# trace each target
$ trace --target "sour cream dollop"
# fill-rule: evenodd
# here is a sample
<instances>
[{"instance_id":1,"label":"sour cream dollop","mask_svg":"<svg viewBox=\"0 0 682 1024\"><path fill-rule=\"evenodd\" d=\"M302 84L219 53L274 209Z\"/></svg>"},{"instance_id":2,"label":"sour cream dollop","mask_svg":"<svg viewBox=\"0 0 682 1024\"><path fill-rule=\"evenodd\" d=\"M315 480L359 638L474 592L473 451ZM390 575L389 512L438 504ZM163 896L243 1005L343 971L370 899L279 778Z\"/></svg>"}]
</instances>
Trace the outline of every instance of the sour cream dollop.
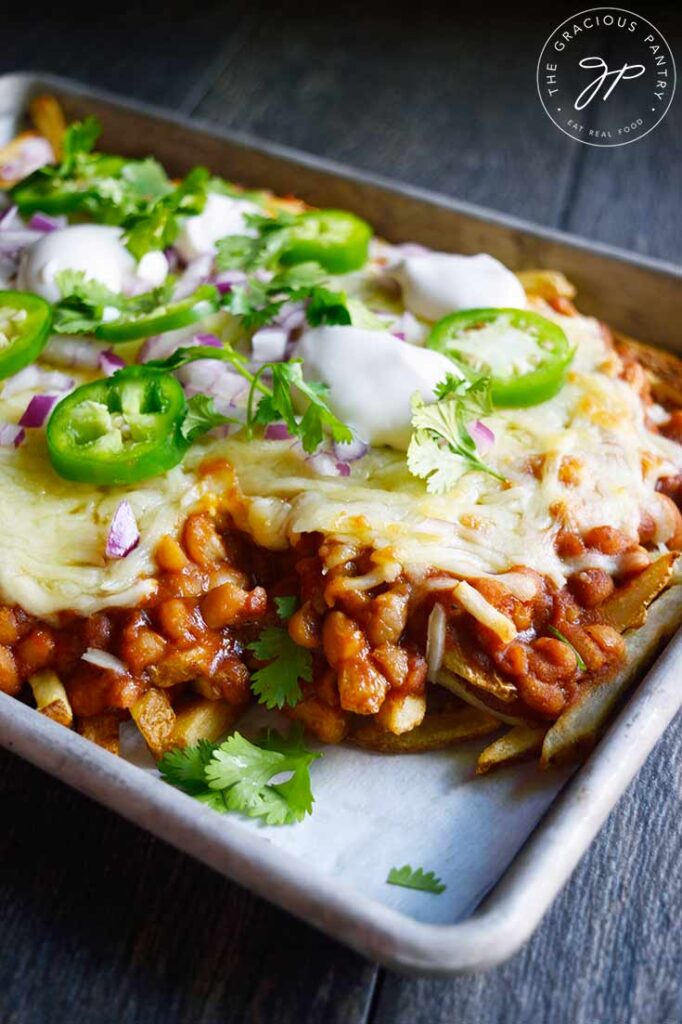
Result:
<instances>
[{"instance_id":1,"label":"sour cream dollop","mask_svg":"<svg viewBox=\"0 0 682 1024\"><path fill-rule=\"evenodd\" d=\"M296 355L303 359L303 372L306 379L321 381L329 386L329 404L335 414L352 428L358 437L374 446L386 445L401 450L407 450L411 434L411 397L418 391L426 401L434 401L434 386L454 370L453 363L441 353L407 344L387 332L346 326L326 326L307 331L298 343Z\"/></svg>"},{"instance_id":2,"label":"sour cream dollop","mask_svg":"<svg viewBox=\"0 0 682 1024\"><path fill-rule=\"evenodd\" d=\"M75 225L50 232L23 252L17 278L17 288L35 292L51 302L57 302L62 296L55 279L57 273L66 270L82 271L88 279L97 280L116 293L155 287L165 280L168 270L167 260L162 252L147 253L138 264L122 242L123 232L117 227L97 225Z\"/></svg>"},{"instance_id":3,"label":"sour cream dollop","mask_svg":"<svg viewBox=\"0 0 682 1024\"><path fill-rule=\"evenodd\" d=\"M407 256L396 268L393 275L402 287L404 303L411 312L430 321L436 321L449 314L464 309L498 307L526 308L525 292L518 278L494 257L484 254L469 256L434 252Z\"/></svg>"},{"instance_id":4,"label":"sour cream dollop","mask_svg":"<svg viewBox=\"0 0 682 1024\"><path fill-rule=\"evenodd\" d=\"M229 235L255 235L255 231L246 224L245 214L261 212L259 207L250 201L238 199L218 193L209 193L204 207L201 213L185 219L175 243L175 247L185 261L189 262L207 253L212 253L218 240Z\"/></svg>"}]
</instances>

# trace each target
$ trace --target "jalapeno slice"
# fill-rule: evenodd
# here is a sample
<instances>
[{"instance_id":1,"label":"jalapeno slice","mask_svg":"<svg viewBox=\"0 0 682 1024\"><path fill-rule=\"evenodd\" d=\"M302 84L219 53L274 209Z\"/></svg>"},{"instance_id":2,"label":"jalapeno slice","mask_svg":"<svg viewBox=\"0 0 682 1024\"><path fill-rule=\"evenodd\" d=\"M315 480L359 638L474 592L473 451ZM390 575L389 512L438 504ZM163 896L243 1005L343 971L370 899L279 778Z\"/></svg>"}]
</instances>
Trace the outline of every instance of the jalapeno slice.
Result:
<instances>
[{"instance_id":1,"label":"jalapeno slice","mask_svg":"<svg viewBox=\"0 0 682 1024\"><path fill-rule=\"evenodd\" d=\"M365 221L347 211L329 209L311 211L301 214L287 231L287 238L280 255L280 263L288 265L315 261L330 273L339 274L359 269L367 260L369 242L372 235L372 229Z\"/></svg>"},{"instance_id":2,"label":"jalapeno slice","mask_svg":"<svg viewBox=\"0 0 682 1024\"><path fill-rule=\"evenodd\" d=\"M190 444L182 435L181 426L187 411L187 405L181 385L173 376L141 367L127 367L112 377L82 385L56 405L48 422L46 434L49 457L56 472L65 479L99 485L121 485L139 482L167 471L180 462Z\"/></svg>"},{"instance_id":3,"label":"jalapeno slice","mask_svg":"<svg viewBox=\"0 0 682 1024\"><path fill-rule=\"evenodd\" d=\"M100 180L118 176L127 161L123 157L98 155L97 160L79 177L61 177L55 174L53 167L46 170L41 168L14 185L9 194L19 208L22 215L27 216L37 212L43 212L51 215L72 213L87 205Z\"/></svg>"},{"instance_id":4,"label":"jalapeno slice","mask_svg":"<svg viewBox=\"0 0 682 1024\"><path fill-rule=\"evenodd\" d=\"M96 338L114 343L119 343L153 336L188 326L205 318L218 310L220 298L218 290L212 285L203 285L186 299L160 307L152 312L141 315L125 315L118 319L100 324L94 331Z\"/></svg>"},{"instance_id":5,"label":"jalapeno slice","mask_svg":"<svg viewBox=\"0 0 682 1024\"><path fill-rule=\"evenodd\" d=\"M565 381L566 371L575 354L564 332L559 325L532 311L516 309L485 308L461 311L445 317L435 324L426 342L427 347L440 351L457 362L490 373L492 402L499 407L523 407L532 406L548 400L558 393Z\"/></svg>"},{"instance_id":6,"label":"jalapeno slice","mask_svg":"<svg viewBox=\"0 0 682 1024\"><path fill-rule=\"evenodd\" d=\"M10 376L36 360L48 340L52 321L52 314L50 304L39 296L29 293L8 290L0 292L0 380Z\"/></svg>"}]
</instances>

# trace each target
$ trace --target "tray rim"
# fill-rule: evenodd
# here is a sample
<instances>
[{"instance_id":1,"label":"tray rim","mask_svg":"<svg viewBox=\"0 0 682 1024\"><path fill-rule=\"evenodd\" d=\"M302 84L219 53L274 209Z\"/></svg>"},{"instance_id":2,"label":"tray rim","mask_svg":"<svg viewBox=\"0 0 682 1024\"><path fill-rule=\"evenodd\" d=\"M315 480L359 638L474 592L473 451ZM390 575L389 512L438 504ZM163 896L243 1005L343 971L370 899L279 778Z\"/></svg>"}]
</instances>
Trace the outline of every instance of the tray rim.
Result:
<instances>
[{"instance_id":1,"label":"tray rim","mask_svg":"<svg viewBox=\"0 0 682 1024\"><path fill-rule=\"evenodd\" d=\"M531 935L616 804L682 704L682 692L674 679L674 660L682 655L682 632L680 628L642 680L593 753L558 796L481 906L467 920L440 926L416 921L307 865L305 880L300 875L301 860L242 827L238 819L221 818L189 797L42 716L15 699L0 693L0 744L155 835L373 959L397 970L439 976L489 968L511 957ZM364 171L244 133L222 129L203 119L190 117L51 73L21 71L0 75L0 90L7 81L30 90L40 86L93 99L220 139L279 158L430 203L490 223L606 257L657 274L682 279L682 267L582 238ZM633 755L630 733L637 729L638 746Z\"/></svg>"}]
</instances>

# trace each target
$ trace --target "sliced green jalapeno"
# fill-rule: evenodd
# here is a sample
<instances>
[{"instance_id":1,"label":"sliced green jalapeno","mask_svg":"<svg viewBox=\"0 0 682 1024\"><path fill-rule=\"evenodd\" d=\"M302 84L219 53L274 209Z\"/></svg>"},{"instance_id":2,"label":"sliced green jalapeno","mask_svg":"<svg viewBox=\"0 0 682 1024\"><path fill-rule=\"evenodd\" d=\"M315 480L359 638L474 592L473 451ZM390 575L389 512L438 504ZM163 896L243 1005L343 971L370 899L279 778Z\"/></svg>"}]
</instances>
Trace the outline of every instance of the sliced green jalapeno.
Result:
<instances>
[{"instance_id":1,"label":"sliced green jalapeno","mask_svg":"<svg viewBox=\"0 0 682 1024\"><path fill-rule=\"evenodd\" d=\"M91 158L83 169L83 173L77 177L61 177L55 173L53 168L40 168L13 186L9 193L12 200L18 206L22 216L29 216L34 213L41 212L52 215L72 213L86 206L91 197L96 194L99 180L118 177L127 161L122 157L105 155L98 155Z\"/></svg>"},{"instance_id":2,"label":"sliced green jalapeno","mask_svg":"<svg viewBox=\"0 0 682 1024\"><path fill-rule=\"evenodd\" d=\"M461 365L463 363L491 374L491 392L493 404L499 407L527 407L546 401L558 393L565 381L566 371L572 360L574 353L563 330L559 325L532 311L517 309L486 308L461 311L445 317L435 324L426 342L427 347L440 351Z\"/></svg>"},{"instance_id":3,"label":"sliced green jalapeno","mask_svg":"<svg viewBox=\"0 0 682 1024\"><path fill-rule=\"evenodd\" d=\"M56 472L65 479L100 485L121 485L139 482L167 471L180 462L190 444L182 435L181 427L187 412L187 403L181 386L174 376L140 366L126 368L109 378L81 385L56 405L48 422L46 435L49 457Z\"/></svg>"},{"instance_id":4,"label":"sliced green jalapeno","mask_svg":"<svg viewBox=\"0 0 682 1024\"><path fill-rule=\"evenodd\" d=\"M310 211L301 214L287 231L287 238L280 257L280 263L288 265L315 261L330 273L340 274L359 269L367 260L369 242L372 236L372 229L364 220L347 211L330 209Z\"/></svg>"},{"instance_id":5,"label":"sliced green jalapeno","mask_svg":"<svg viewBox=\"0 0 682 1024\"><path fill-rule=\"evenodd\" d=\"M114 343L120 343L154 336L188 326L205 318L218 310L220 298L218 290L212 285L202 285L188 298L156 308L152 313L138 314L126 314L115 320L105 322L96 327L94 333L97 338Z\"/></svg>"},{"instance_id":6,"label":"sliced green jalapeno","mask_svg":"<svg viewBox=\"0 0 682 1024\"><path fill-rule=\"evenodd\" d=\"M52 312L49 303L39 296L30 293L9 291L0 291L0 380L11 376L37 359L48 340L52 321Z\"/></svg>"}]
</instances>

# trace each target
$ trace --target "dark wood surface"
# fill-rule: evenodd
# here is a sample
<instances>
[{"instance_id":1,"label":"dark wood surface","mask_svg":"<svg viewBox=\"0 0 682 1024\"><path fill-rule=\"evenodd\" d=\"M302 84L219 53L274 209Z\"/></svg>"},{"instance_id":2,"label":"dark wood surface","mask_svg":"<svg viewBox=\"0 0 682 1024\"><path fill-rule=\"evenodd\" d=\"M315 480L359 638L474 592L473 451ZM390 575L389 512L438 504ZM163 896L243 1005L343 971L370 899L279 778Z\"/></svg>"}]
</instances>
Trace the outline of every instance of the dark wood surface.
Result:
<instances>
[{"instance_id":1,"label":"dark wood surface","mask_svg":"<svg viewBox=\"0 0 682 1024\"><path fill-rule=\"evenodd\" d=\"M3 826L0 838L0 1024L261 1024L637 1024L679 1024L682 1020L681 848L682 844L682 726L673 724L532 940L511 962L486 974L439 982L399 977L365 961L7 754L0 756ZM546 118L535 93L535 64L545 36L580 4L519 5L501 13L475 2L441 10L416 4L411 12L335 4L331 15L311 3L287 12L240 4L198 2L150 7L121 5L104 20L58 8L43 16L15 11L3 30L0 70L43 69L68 75L179 110L584 235L682 262L679 169L682 152L682 98L678 98L665 122L642 142L613 151L587 149L563 137ZM641 12L658 24L679 56L682 12L649 3Z\"/></svg>"}]
</instances>

